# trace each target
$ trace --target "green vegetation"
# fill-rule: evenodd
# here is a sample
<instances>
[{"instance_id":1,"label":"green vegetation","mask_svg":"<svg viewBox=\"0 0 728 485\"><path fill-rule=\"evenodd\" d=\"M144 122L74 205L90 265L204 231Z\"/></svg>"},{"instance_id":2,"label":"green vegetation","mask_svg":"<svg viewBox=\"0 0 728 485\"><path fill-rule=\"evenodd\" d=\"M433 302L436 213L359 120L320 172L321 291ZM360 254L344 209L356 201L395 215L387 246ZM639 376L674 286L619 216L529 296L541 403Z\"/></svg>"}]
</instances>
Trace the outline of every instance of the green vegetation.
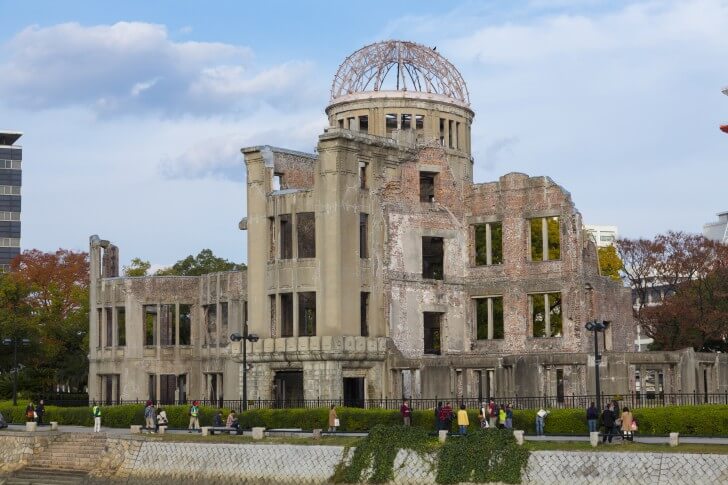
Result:
<instances>
[{"instance_id":1,"label":"green vegetation","mask_svg":"<svg viewBox=\"0 0 728 485\"><path fill-rule=\"evenodd\" d=\"M165 442L170 442L219 443L277 445L281 444L294 445L312 445L335 446L356 447L361 439L360 437L326 436L316 440L311 437L279 436L267 437L262 440L253 440L251 436L244 436L224 434L217 434L213 436L202 436L196 433L190 434L183 434L144 435L147 439Z\"/></svg>"},{"instance_id":2,"label":"green vegetation","mask_svg":"<svg viewBox=\"0 0 728 485\"><path fill-rule=\"evenodd\" d=\"M594 452L663 453L685 453L708 454L728 454L728 445L714 444L687 444L683 443L676 447L671 447L667 444L654 444L631 442L624 442L616 441L611 444L600 444L597 448L593 448L589 442L585 441L572 441L568 442L558 441L526 441L524 447L531 451L573 451Z\"/></svg>"},{"instance_id":3,"label":"green vegetation","mask_svg":"<svg viewBox=\"0 0 728 485\"><path fill-rule=\"evenodd\" d=\"M222 258L216 257L210 249L204 249L196 256L189 256L181 260L176 262L173 266L157 271L156 275L165 276L199 276L204 274L245 269L247 265L234 263Z\"/></svg>"}]
</instances>

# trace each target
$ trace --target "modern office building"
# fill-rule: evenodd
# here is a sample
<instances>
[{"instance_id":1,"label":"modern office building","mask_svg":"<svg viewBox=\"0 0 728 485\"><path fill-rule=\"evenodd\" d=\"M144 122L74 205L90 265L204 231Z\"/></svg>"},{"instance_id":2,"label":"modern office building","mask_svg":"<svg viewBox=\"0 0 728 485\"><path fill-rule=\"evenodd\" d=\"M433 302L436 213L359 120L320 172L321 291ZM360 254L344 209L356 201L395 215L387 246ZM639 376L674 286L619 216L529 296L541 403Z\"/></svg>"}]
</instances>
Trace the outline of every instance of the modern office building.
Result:
<instances>
[{"instance_id":1,"label":"modern office building","mask_svg":"<svg viewBox=\"0 0 728 485\"><path fill-rule=\"evenodd\" d=\"M21 223L21 196L22 174L22 147L16 144L22 133L13 131L0 130L0 271L8 271L10 262L20 253Z\"/></svg>"},{"instance_id":2,"label":"modern office building","mask_svg":"<svg viewBox=\"0 0 728 485\"><path fill-rule=\"evenodd\" d=\"M584 227L585 231L591 236L597 247L604 247L613 245L618 238L618 227L611 225L599 225L585 224Z\"/></svg>"},{"instance_id":3,"label":"modern office building","mask_svg":"<svg viewBox=\"0 0 728 485\"><path fill-rule=\"evenodd\" d=\"M728 211L717 214L718 218L718 221L707 223L703 225L703 236L710 240L723 243L724 244L728 244Z\"/></svg>"}]
</instances>

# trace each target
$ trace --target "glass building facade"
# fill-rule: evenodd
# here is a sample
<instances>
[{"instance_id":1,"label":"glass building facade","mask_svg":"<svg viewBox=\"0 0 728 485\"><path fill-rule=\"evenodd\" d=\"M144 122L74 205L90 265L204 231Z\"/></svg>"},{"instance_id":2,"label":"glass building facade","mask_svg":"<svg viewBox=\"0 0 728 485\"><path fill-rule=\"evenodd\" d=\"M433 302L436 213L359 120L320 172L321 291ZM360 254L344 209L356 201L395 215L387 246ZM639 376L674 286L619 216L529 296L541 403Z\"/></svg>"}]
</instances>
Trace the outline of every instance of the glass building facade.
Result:
<instances>
[{"instance_id":1,"label":"glass building facade","mask_svg":"<svg viewBox=\"0 0 728 485\"><path fill-rule=\"evenodd\" d=\"M20 253L21 223L21 196L22 174L22 147L17 145L17 141L23 134L18 132L0 131L0 270L6 271L12 259Z\"/></svg>"}]
</instances>

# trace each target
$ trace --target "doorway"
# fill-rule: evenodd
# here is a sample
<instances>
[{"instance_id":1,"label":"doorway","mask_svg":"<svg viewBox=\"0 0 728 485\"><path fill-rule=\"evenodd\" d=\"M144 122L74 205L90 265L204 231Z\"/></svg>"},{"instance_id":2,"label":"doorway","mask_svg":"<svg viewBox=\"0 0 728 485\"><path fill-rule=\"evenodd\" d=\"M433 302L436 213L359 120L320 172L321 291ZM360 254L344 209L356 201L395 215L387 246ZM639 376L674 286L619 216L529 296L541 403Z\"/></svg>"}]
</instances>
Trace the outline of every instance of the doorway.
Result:
<instances>
[{"instance_id":1,"label":"doorway","mask_svg":"<svg viewBox=\"0 0 728 485\"><path fill-rule=\"evenodd\" d=\"M277 407L305 407L303 400L304 396L303 387L303 371L281 371L275 373L274 383L275 393L275 398Z\"/></svg>"},{"instance_id":2,"label":"doorway","mask_svg":"<svg viewBox=\"0 0 728 485\"><path fill-rule=\"evenodd\" d=\"M345 377L343 380L343 384L344 406L349 407L358 407L363 408L365 403L365 398L364 377Z\"/></svg>"}]
</instances>

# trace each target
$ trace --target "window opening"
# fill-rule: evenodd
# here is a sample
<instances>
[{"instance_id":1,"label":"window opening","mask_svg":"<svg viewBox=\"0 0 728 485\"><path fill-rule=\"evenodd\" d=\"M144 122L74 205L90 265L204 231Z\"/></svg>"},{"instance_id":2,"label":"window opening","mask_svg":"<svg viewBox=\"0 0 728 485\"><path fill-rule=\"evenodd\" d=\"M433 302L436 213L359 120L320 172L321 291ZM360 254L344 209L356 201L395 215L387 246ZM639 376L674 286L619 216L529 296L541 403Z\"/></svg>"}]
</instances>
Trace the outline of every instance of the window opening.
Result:
<instances>
[{"instance_id":1,"label":"window opening","mask_svg":"<svg viewBox=\"0 0 728 485\"><path fill-rule=\"evenodd\" d=\"M538 218L530 219L530 252L532 261L539 261L556 260L560 259L560 228L559 217L544 217Z\"/></svg>"},{"instance_id":2,"label":"window opening","mask_svg":"<svg viewBox=\"0 0 728 485\"><path fill-rule=\"evenodd\" d=\"M111 347L113 344L113 309L109 307L105 308L106 326L106 347Z\"/></svg>"},{"instance_id":3,"label":"window opening","mask_svg":"<svg viewBox=\"0 0 728 485\"><path fill-rule=\"evenodd\" d=\"M215 304L203 305L203 311L205 316L204 323L205 345L214 345L217 333L217 305Z\"/></svg>"},{"instance_id":4,"label":"window opening","mask_svg":"<svg viewBox=\"0 0 728 485\"><path fill-rule=\"evenodd\" d=\"M293 337L293 297L292 293L280 293L281 315L281 330L280 337Z\"/></svg>"},{"instance_id":5,"label":"window opening","mask_svg":"<svg viewBox=\"0 0 728 485\"><path fill-rule=\"evenodd\" d=\"M545 293L529 295L532 319L533 337L562 337L562 306L561 293Z\"/></svg>"},{"instance_id":6,"label":"window opening","mask_svg":"<svg viewBox=\"0 0 728 485\"><path fill-rule=\"evenodd\" d=\"M160 306L160 322L161 326L160 331L161 331L160 338L162 346L171 346L175 345L176 327L176 311L175 304L164 304Z\"/></svg>"},{"instance_id":7,"label":"window opening","mask_svg":"<svg viewBox=\"0 0 728 485\"><path fill-rule=\"evenodd\" d=\"M302 292L298 293L299 301L299 336L316 336L316 292Z\"/></svg>"},{"instance_id":8,"label":"window opening","mask_svg":"<svg viewBox=\"0 0 728 485\"><path fill-rule=\"evenodd\" d=\"M369 257L368 254L368 214L364 213L360 213L360 220L359 229L360 227L359 241L360 259L366 259Z\"/></svg>"},{"instance_id":9,"label":"window opening","mask_svg":"<svg viewBox=\"0 0 728 485\"><path fill-rule=\"evenodd\" d=\"M272 190L275 191L281 190L283 186L283 174L281 173L275 173L273 174L272 185Z\"/></svg>"},{"instance_id":10,"label":"window opening","mask_svg":"<svg viewBox=\"0 0 728 485\"><path fill-rule=\"evenodd\" d=\"M416 115L415 118L415 126L416 130L423 130L424 128L424 115Z\"/></svg>"},{"instance_id":11,"label":"window opening","mask_svg":"<svg viewBox=\"0 0 728 485\"><path fill-rule=\"evenodd\" d=\"M368 189L368 184L367 173L368 163L366 162L361 162L360 160L359 165L359 172L360 188L363 189Z\"/></svg>"},{"instance_id":12,"label":"window opening","mask_svg":"<svg viewBox=\"0 0 728 485\"><path fill-rule=\"evenodd\" d=\"M491 223L479 224L474 225L475 249L475 263L477 266L486 265L503 264L502 241L502 222Z\"/></svg>"},{"instance_id":13,"label":"window opening","mask_svg":"<svg viewBox=\"0 0 728 485\"><path fill-rule=\"evenodd\" d=\"M180 304L179 307L179 345L191 345L191 305L187 304Z\"/></svg>"},{"instance_id":14,"label":"window opening","mask_svg":"<svg viewBox=\"0 0 728 485\"><path fill-rule=\"evenodd\" d=\"M366 115L362 115L364 116L359 116L359 131L361 132L368 133L368 116Z\"/></svg>"},{"instance_id":15,"label":"window opening","mask_svg":"<svg viewBox=\"0 0 728 485\"><path fill-rule=\"evenodd\" d=\"M390 134L394 131L397 130L397 115L395 114L386 114L385 117L386 134Z\"/></svg>"},{"instance_id":16,"label":"window opening","mask_svg":"<svg viewBox=\"0 0 728 485\"><path fill-rule=\"evenodd\" d=\"M409 114L401 114L401 129L404 130L408 130L412 128L411 120L413 115Z\"/></svg>"},{"instance_id":17,"label":"window opening","mask_svg":"<svg viewBox=\"0 0 728 485\"><path fill-rule=\"evenodd\" d=\"M448 120L448 147L450 148L454 148L453 141L453 127L454 123L452 120Z\"/></svg>"},{"instance_id":18,"label":"window opening","mask_svg":"<svg viewBox=\"0 0 728 485\"><path fill-rule=\"evenodd\" d=\"M444 256L443 245L443 238L439 237L422 237L422 276L426 279L433 279L442 280L444 276L443 260Z\"/></svg>"},{"instance_id":19,"label":"window opening","mask_svg":"<svg viewBox=\"0 0 728 485\"><path fill-rule=\"evenodd\" d=\"M311 212L305 212L303 213L297 213L296 217L297 227L298 253L298 258L316 258L315 223L315 213Z\"/></svg>"},{"instance_id":20,"label":"window opening","mask_svg":"<svg viewBox=\"0 0 728 485\"><path fill-rule=\"evenodd\" d=\"M148 390L149 400L156 402L156 375L154 374L149 374L148 377Z\"/></svg>"},{"instance_id":21,"label":"window opening","mask_svg":"<svg viewBox=\"0 0 728 485\"><path fill-rule=\"evenodd\" d=\"M271 261L275 259L275 217L268 217L269 233L269 243L268 260Z\"/></svg>"},{"instance_id":22,"label":"window opening","mask_svg":"<svg viewBox=\"0 0 728 485\"><path fill-rule=\"evenodd\" d=\"M556 388L557 402L562 403L564 402L564 373L563 369L556 369Z\"/></svg>"},{"instance_id":23,"label":"window opening","mask_svg":"<svg viewBox=\"0 0 728 485\"><path fill-rule=\"evenodd\" d=\"M424 312L423 316L424 326L424 354L441 355L441 313L429 312Z\"/></svg>"},{"instance_id":24,"label":"window opening","mask_svg":"<svg viewBox=\"0 0 728 485\"><path fill-rule=\"evenodd\" d=\"M219 342L219 346L223 347L227 345L229 341L229 307L228 302L219 302L220 310L220 323Z\"/></svg>"},{"instance_id":25,"label":"window opening","mask_svg":"<svg viewBox=\"0 0 728 485\"><path fill-rule=\"evenodd\" d=\"M292 259L292 231L290 214L284 214L279 216L280 232L280 259Z\"/></svg>"},{"instance_id":26,"label":"window opening","mask_svg":"<svg viewBox=\"0 0 728 485\"><path fill-rule=\"evenodd\" d=\"M103 345L103 319L102 321L103 316L103 312L102 308L97 308L97 333L98 337L97 348L101 348Z\"/></svg>"},{"instance_id":27,"label":"window opening","mask_svg":"<svg viewBox=\"0 0 728 485\"><path fill-rule=\"evenodd\" d=\"M126 340L125 317L125 307L116 307L117 319L117 345L121 347L126 346Z\"/></svg>"},{"instance_id":28,"label":"window opening","mask_svg":"<svg viewBox=\"0 0 728 485\"><path fill-rule=\"evenodd\" d=\"M475 298L476 311L477 339L479 340L504 339L503 307L503 297L488 297L486 298Z\"/></svg>"},{"instance_id":29,"label":"window opening","mask_svg":"<svg viewBox=\"0 0 728 485\"><path fill-rule=\"evenodd\" d=\"M145 346L151 346L156 345L156 338L157 316L157 305L144 305L143 308L145 327Z\"/></svg>"},{"instance_id":30,"label":"window opening","mask_svg":"<svg viewBox=\"0 0 728 485\"><path fill-rule=\"evenodd\" d=\"M369 309L368 311L369 301L369 292L361 292L360 297L360 324L361 336L365 337L369 336L368 323Z\"/></svg>"},{"instance_id":31,"label":"window opening","mask_svg":"<svg viewBox=\"0 0 728 485\"><path fill-rule=\"evenodd\" d=\"M439 136L440 144L441 146L445 146L445 122L446 120L440 117L439 122Z\"/></svg>"},{"instance_id":32,"label":"window opening","mask_svg":"<svg viewBox=\"0 0 728 485\"><path fill-rule=\"evenodd\" d=\"M419 172L420 182L420 202L435 202L435 179L437 174L432 172Z\"/></svg>"},{"instance_id":33,"label":"window opening","mask_svg":"<svg viewBox=\"0 0 728 485\"><path fill-rule=\"evenodd\" d=\"M349 130L353 130L356 131L356 118L354 117L351 117L347 118L347 126Z\"/></svg>"},{"instance_id":34,"label":"window opening","mask_svg":"<svg viewBox=\"0 0 728 485\"><path fill-rule=\"evenodd\" d=\"M338 122L339 128L343 129L344 127L344 119L339 119Z\"/></svg>"}]
</instances>

